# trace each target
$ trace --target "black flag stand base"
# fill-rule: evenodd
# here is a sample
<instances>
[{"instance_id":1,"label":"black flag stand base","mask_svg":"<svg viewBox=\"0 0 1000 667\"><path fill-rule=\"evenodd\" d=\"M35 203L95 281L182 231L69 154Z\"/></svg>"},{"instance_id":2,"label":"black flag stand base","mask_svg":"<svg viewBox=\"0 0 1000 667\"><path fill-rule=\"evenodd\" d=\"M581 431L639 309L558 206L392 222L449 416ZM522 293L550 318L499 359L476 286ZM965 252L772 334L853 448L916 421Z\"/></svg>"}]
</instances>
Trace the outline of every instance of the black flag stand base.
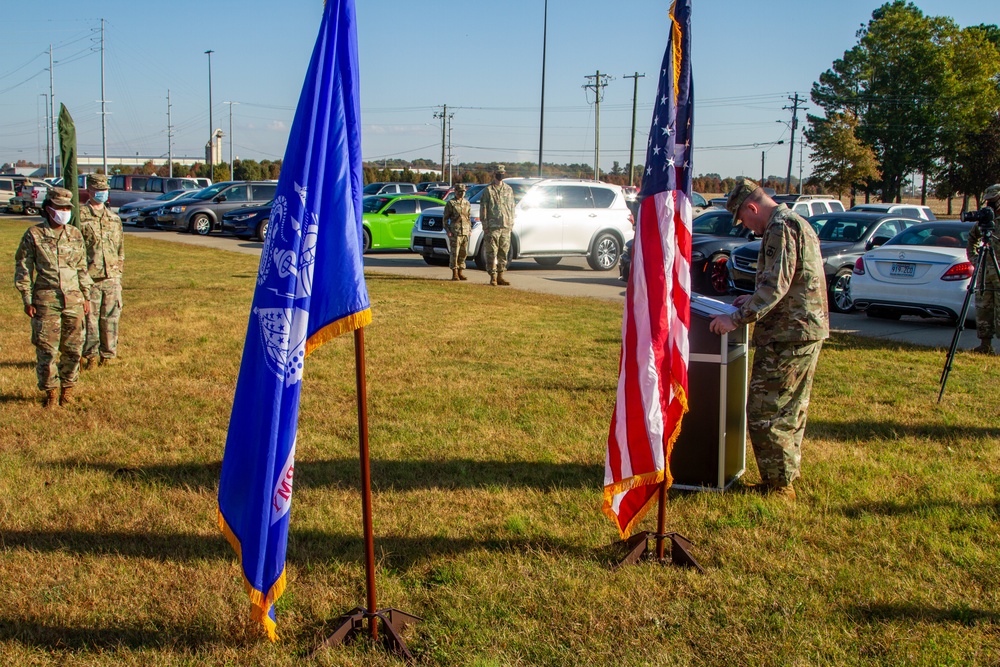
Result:
<instances>
[{"instance_id":1,"label":"black flag stand base","mask_svg":"<svg viewBox=\"0 0 1000 667\"><path fill-rule=\"evenodd\" d=\"M649 540L654 537L658 543L666 539L671 540L670 562L675 565L695 568L703 574L704 570L692 555L690 550L693 545L687 538L675 532L664 534L643 531L634 535L626 541L621 542L627 552L625 557L615 565L614 570L626 565L634 565L643 560L648 560L655 558L661 565L667 562L666 557L659 557L657 549L650 548Z\"/></svg>"},{"instance_id":2,"label":"black flag stand base","mask_svg":"<svg viewBox=\"0 0 1000 667\"><path fill-rule=\"evenodd\" d=\"M625 565L633 565L644 559L655 558L659 564L666 564L665 541L668 537L671 542L670 560L674 565L692 567L696 568L702 574L704 570L691 554L690 550L693 545L687 538L675 532L665 533L667 490L666 483L660 483L658 495L658 514L657 531L653 533L645 530L618 544L624 545L627 554L613 569L617 569ZM655 549L650 549L649 544L650 537L655 539Z\"/></svg>"},{"instance_id":3,"label":"black flag stand base","mask_svg":"<svg viewBox=\"0 0 1000 667\"><path fill-rule=\"evenodd\" d=\"M381 625L383 632L381 642L385 648L411 664L414 660L400 633L407 627L423 619L392 608L381 609L371 613L361 607L356 607L339 619L340 623L334 632L308 656L312 658L319 652L330 647L349 642L365 632L365 622L367 618L370 636L377 641L378 635L377 626Z\"/></svg>"}]
</instances>

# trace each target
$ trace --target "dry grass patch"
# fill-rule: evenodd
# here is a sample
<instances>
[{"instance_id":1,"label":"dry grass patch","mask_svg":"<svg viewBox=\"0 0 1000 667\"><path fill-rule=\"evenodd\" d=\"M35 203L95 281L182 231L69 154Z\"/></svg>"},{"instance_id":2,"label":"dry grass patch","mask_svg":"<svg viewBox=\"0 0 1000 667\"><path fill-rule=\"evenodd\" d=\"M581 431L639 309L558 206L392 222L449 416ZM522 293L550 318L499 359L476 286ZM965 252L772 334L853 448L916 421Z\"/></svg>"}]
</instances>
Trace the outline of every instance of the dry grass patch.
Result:
<instances>
[{"instance_id":1,"label":"dry grass patch","mask_svg":"<svg viewBox=\"0 0 1000 667\"><path fill-rule=\"evenodd\" d=\"M616 385L620 305L438 281L371 275L374 322L367 333L379 600L426 618L407 636L420 665L990 665L1000 663L1000 453L1000 360L959 354L943 405L934 402L944 352L845 337L831 339L821 357L804 454L804 476L797 505L739 494L675 494L669 503L669 527L690 536L707 574L653 565L610 571L611 524L599 513L605 439ZM352 342L348 335L323 347L310 359L303 392L287 595L278 603L280 643L271 646L251 624L234 556L214 524L217 481L256 268L254 257L129 237L120 364L84 373L78 406L51 414L38 407L28 326L13 288L0 294L0 402L0 576L7 586L0 614L0 663L79 665L299 665L334 617L364 600ZM323 653L320 665L390 665L396 660L363 644ZM25 223L0 220L0 248L11 258Z\"/></svg>"}]
</instances>

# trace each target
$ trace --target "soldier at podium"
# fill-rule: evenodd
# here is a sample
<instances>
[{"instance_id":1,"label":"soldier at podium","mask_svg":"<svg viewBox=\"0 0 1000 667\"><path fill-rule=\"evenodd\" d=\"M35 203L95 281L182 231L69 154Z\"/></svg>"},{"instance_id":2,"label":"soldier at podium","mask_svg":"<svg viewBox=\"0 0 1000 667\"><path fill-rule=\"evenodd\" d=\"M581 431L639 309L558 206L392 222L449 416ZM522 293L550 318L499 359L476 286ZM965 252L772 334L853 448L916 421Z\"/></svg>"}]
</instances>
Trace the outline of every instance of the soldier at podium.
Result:
<instances>
[{"instance_id":1,"label":"soldier at podium","mask_svg":"<svg viewBox=\"0 0 1000 667\"><path fill-rule=\"evenodd\" d=\"M747 403L747 426L762 482L753 489L795 500L793 483L800 475L801 449L813 379L822 343L829 335L827 293L818 237L809 223L782 204L778 204L753 180L741 178L729 194L726 205L736 222L740 222L761 238L754 294L737 297L733 305L738 308L734 314L715 316L710 325L711 332L722 335L751 322L755 322L754 339L755 351Z\"/></svg>"}]
</instances>

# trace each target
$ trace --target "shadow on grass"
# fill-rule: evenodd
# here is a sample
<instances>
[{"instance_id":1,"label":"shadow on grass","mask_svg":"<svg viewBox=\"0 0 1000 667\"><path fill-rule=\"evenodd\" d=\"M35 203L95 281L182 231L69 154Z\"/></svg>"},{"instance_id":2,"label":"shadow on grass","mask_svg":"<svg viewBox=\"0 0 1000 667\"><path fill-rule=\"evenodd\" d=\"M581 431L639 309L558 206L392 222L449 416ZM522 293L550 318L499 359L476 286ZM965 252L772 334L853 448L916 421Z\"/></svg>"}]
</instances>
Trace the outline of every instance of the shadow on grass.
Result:
<instances>
[{"instance_id":1,"label":"shadow on grass","mask_svg":"<svg viewBox=\"0 0 1000 667\"><path fill-rule=\"evenodd\" d=\"M857 420L827 420L810 418L808 422L807 431L809 437L814 438L853 441L860 439L898 439L904 437L921 437L946 442L961 440L969 438L987 438L1000 439L1000 427L935 424L916 424L891 421Z\"/></svg>"},{"instance_id":2,"label":"shadow on grass","mask_svg":"<svg viewBox=\"0 0 1000 667\"><path fill-rule=\"evenodd\" d=\"M888 621L910 621L930 623L958 623L969 626L985 623L1000 623L1000 613L957 605L950 608L938 608L926 607L908 603L884 604L858 605L848 608L847 613L855 621L861 623L880 623Z\"/></svg>"},{"instance_id":3,"label":"shadow on grass","mask_svg":"<svg viewBox=\"0 0 1000 667\"><path fill-rule=\"evenodd\" d=\"M533 461L485 461L459 459L439 461L417 460L371 460L372 487L375 492L406 491L435 488L440 489L497 488L523 487L543 490L600 487L603 479L603 466L577 463L548 463ZM51 465L63 468L79 468L106 473L116 478L154 485L160 484L204 490L216 489L221 471L221 462L124 467L114 463L96 463L68 460ZM321 488L325 487L360 488L360 465L357 458L320 461L295 461L296 487Z\"/></svg>"},{"instance_id":4,"label":"shadow on grass","mask_svg":"<svg viewBox=\"0 0 1000 667\"><path fill-rule=\"evenodd\" d=\"M236 560L236 555L221 533L216 536L179 533L130 533L110 531L96 532L73 530L51 531L5 531L0 542L0 552L21 549L36 552L64 552L74 554L148 559L166 563L185 562L200 560ZM406 570L417 563L441 556L455 556L471 551L483 550L494 553L526 553L549 552L585 559L601 558L586 547L554 538L530 537L495 538L381 535L375 534L376 559L385 567ZM332 533L313 530L297 530L293 527L289 535L287 557L290 562L298 564L312 564L333 561L348 563L362 563L364 559L362 535L358 534ZM361 526L360 508L357 522Z\"/></svg>"},{"instance_id":5,"label":"shadow on grass","mask_svg":"<svg viewBox=\"0 0 1000 667\"><path fill-rule=\"evenodd\" d=\"M37 364L33 361L24 360L26 361L0 361L0 368L25 369L34 369Z\"/></svg>"},{"instance_id":6,"label":"shadow on grass","mask_svg":"<svg viewBox=\"0 0 1000 667\"><path fill-rule=\"evenodd\" d=\"M212 644L248 644L252 639L241 642L228 634L224 636L192 625L177 625L165 627L160 623L143 626L134 623L115 626L70 626L46 619L24 619L0 614L0 642L14 641L26 646L55 651L70 651L93 650L114 652L123 649L164 648L175 647L184 651Z\"/></svg>"},{"instance_id":7,"label":"shadow on grass","mask_svg":"<svg viewBox=\"0 0 1000 667\"><path fill-rule=\"evenodd\" d=\"M1000 515L1000 501L976 503L965 503L943 500L925 500L914 502L882 501L865 502L840 509L847 518L856 519L868 515L895 516L922 515L940 508L951 509L959 509L965 512L980 512Z\"/></svg>"}]
</instances>

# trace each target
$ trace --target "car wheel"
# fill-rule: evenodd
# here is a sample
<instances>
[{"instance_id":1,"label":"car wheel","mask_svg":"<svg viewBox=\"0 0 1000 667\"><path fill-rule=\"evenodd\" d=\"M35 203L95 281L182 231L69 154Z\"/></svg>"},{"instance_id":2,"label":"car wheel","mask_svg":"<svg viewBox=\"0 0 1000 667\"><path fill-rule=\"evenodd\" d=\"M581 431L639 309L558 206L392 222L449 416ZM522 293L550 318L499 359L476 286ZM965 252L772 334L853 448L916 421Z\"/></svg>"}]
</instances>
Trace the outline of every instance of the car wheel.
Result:
<instances>
[{"instance_id":1,"label":"car wheel","mask_svg":"<svg viewBox=\"0 0 1000 667\"><path fill-rule=\"evenodd\" d=\"M854 310L853 300L850 291L850 283L852 274L852 270L846 267L839 270L831 282L829 289L829 306L831 311L842 313L848 313Z\"/></svg>"},{"instance_id":2,"label":"car wheel","mask_svg":"<svg viewBox=\"0 0 1000 667\"><path fill-rule=\"evenodd\" d=\"M426 264L433 266L445 266L449 265L449 258L440 257L429 255L423 255L423 258Z\"/></svg>"},{"instance_id":3,"label":"car wheel","mask_svg":"<svg viewBox=\"0 0 1000 667\"><path fill-rule=\"evenodd\" d=\"M24 215L39 215L39 208L32 206L28 206L24 208Z\"/></svg>"},{"instance_id":4,"label":"car wheel","mask_svg":"<svg viewBox=\"0 0 1000 667\"><path fill-rule=\"evenodd\" d=\"M256 239L261 242L265 242L269 224L269 218L266 218L258 224L255 235Z\"/></svg>"},{"instance_id":5,"label":"car wheel","mask_svg":"<svg viewBox=\"0 0 1000 667\"><path fill-rule=\"evenodd\" d=\"M371 250L372 246L371 232L367 228L363 228L363 254L367 254Z\"/></svg>"},{"instance_id":6,"label":"car wheel","mask_svg":"<svg viewBox=\"0 0 1000 667\"><path fill-rule=\"evenodd\" d=\"M203 214L198 214L192 219L191 226L191 230L195 233L199 235L205 236L209 235L212 229L212 223L208 216Z\"/></svg>"},{"instance_id":7,"label":"car wheel","mask_svg":"<svg viewBox=\"0 0 1000 667\"><path fill-rule=\"evenodd\" d=\"M709 288L714 295L726 295L729 291L729 283L727 266L728 256L720 253L712 256L708 261L708 267L706 273Z\"/></svg>"},{"instance_id":8,"label":"car wheel","mask_svg":"<svg viewBox=\"0 0 1000 667\"><path fill-rule=\"evenodd\" d=\"M598 236L592 247L592 251L588 257L588 262L592 269L599 271L607 271L616 267L620 259L621 253L621 243L613 234L605 233Z\"/></svg>"},{"instance_id":9,"label":"car wheel","mask_svg":"<svg viewBox=\"0 0 1000 667\"><path fill-rule=\"evenodd\" d=\"M561 257L539 257L535 259L536 263L544 267L553 267L559 264Z\"/></svg>"}]
</instances>

